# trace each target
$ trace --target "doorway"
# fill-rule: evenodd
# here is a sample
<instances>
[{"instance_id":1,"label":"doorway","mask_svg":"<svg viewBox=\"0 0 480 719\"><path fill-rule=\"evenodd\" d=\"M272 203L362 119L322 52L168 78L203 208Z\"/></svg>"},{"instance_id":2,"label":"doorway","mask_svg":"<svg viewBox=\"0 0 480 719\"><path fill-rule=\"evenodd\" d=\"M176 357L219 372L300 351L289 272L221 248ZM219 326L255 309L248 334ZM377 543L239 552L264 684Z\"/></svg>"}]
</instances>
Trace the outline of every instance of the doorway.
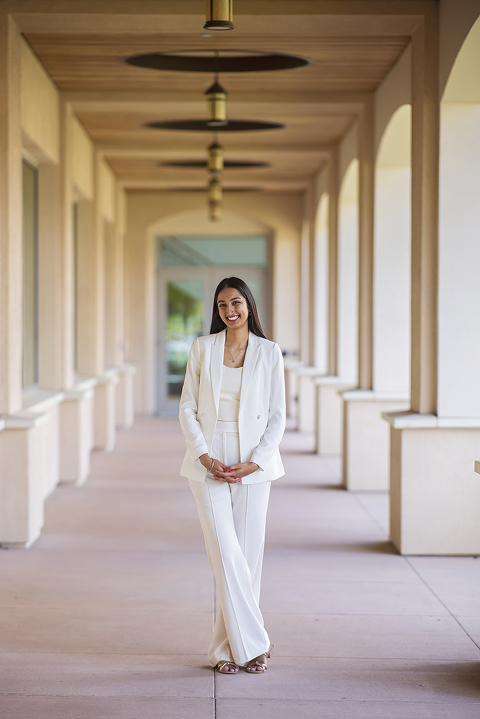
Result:
<instances>
[{"instance_id":1,"label":"doorway","mask_svg":"<svg viewBox=\"0 0 480 719\"><path fill-rule=\"evenodd\" d=\"M178 416L179 404L190 347L196 337L209 333L214 291L220 281L227 276L238 276L245 280L253 292L264 329L267 333L270 325L268 261L269 246L268 237L158 237L157 249L157 413L161 416Z\"/></svg>"}]
</instances>

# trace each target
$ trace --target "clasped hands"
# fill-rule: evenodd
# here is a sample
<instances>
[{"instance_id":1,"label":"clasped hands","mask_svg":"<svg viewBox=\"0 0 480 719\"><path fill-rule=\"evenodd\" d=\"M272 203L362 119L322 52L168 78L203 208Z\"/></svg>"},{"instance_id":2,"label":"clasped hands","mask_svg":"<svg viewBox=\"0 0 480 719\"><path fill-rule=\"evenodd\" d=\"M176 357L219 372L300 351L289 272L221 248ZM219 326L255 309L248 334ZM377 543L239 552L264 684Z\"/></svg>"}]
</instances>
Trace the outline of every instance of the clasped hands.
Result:
<instances>
[{"instance_id":1,"label":"clasped hands","mask_svg":"<svg viewBox=\"0 0 480 719\"><path fill-rule=\"evenodd\" d=\"M229 483L236 483L240 482L242 478L247 476L258 470L259 466L253 462L238 463L230 466L225 465L217 459L213 459L213 468L212 465L212 458L206 453L199 457L201 464L211 473L215 479Z\"/></svg>"}]
</instances>

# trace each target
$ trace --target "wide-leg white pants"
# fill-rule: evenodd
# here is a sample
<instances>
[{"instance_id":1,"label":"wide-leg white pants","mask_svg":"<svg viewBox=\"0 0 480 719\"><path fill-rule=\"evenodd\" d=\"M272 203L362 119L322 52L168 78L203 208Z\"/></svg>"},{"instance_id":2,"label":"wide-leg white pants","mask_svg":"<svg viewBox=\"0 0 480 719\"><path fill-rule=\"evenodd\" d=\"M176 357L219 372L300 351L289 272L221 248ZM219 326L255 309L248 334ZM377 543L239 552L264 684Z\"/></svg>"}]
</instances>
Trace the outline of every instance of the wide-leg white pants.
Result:
<instances>
[{"instance_id":1,"label":"wide-leg white pants","mask_svg":"<svg viewBox=\"0 0 480 719\"><path fill-rule=\"evenodd\" d=\"M210 564L214 574L220 602L208 654L209 661L213 667L221 660L233 661L242 666L252 659L268 651L270 642L258 604L259 600L264 547L265 527L271 481L255 484L231 484L217 480L208 475L204 483L188 481L196 502ZM233 422L218 422L210 455L228 465L239 462L238 424Z\"/></svg>"}]
</instances>

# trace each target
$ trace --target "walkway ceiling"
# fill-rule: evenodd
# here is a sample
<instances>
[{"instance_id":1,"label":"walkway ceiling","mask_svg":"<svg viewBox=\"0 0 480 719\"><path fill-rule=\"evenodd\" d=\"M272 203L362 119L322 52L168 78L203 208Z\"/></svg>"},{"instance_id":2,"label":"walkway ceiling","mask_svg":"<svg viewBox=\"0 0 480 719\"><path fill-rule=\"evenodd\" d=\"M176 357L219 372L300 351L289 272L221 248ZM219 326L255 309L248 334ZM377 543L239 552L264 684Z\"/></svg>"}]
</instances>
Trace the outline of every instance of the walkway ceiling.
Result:
<instances>
[{"instance_id":1,"label":"walkway ceiling","mask_svg":"<svg viewBox=\"0 0 480 719\"><path fill-rule=\"evenodd\" d=\"M141 53L207 49L227 49L291 53L311 57L313 64L294 69L255 73L228 73L219 78L228 92L228 118L287 123L288 127L269 131L225 133L222 137L226 160L266 162L270 166L227 171L223 178L224 187L248 185L271 191L303 191L360 111L366 94L374 91L405 48L420 19L411 9L428 3L381 0L364 1L280 0L235 0L235 30L228 33L204 33L204 0L136 0L130 3L123 0L57 0L53 14L51 1L10 1L14 17L32 47L116 173L132 189L205 187L205 173L201 169L161 166L162 162L203 160L212 134L144 128L145 123L206 117L205 89L213 82L211 73L170 72L133 67L119 61L126 56Z\"/></svg>"}]
</instances>

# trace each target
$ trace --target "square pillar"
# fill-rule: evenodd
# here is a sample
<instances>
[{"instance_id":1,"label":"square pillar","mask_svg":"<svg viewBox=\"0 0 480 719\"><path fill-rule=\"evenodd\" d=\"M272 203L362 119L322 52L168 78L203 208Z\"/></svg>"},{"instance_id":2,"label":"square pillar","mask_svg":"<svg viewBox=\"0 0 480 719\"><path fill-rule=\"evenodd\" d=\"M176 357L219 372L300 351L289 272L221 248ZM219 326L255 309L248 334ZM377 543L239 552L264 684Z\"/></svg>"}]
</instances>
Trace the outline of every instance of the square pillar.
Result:
<instances>
[{"instance_id":1,"label":"square pillar","mask_svg":"<svg viewBox=\"0 0 480 719\"><path fill-rule=\"evenodd\" d=\"M480 443L480 426L460 427L449 426L435 415L422 415L408 412L383 414L390 424L391 440L391 539L402 555L480 555L480 478L475 474L473 457L477 454Z\"/></svg>"},{"instance_id":2,"label":"square pillar","mask_svg":"<svg viewBox=\"0 0 480 719\"><path fill-rule=\"evenodd\" d=\"M97 378L98 382L94 391L94 448L98 450L111 451L115 445L116 427L116 387L119 381L118 370L114 369L105 372Z\"/></svg>"},{"instance_id":3,"label":"square pillar","mask_svg":"<svg viewBox=\"0 0 480 719\"><path fill-rule=\"evenodd\" d=\"M93 448L93 412L94 390L97 383L97 378L89 378L78 383L71 389L65 391L65 400L60 407L61 424L60 475L61 484L73 484L79 486L85 482L90 470L90 455Z\"/></svg>"},{"instance_id":4,"label":"square pillar","mask_svg":"<svg viewBox=\"0 0 480 719\"><path fill-rule=\"evenodd\" d=\"M27 548L39 537L44 521L44 467L42 462L43 442L43 428L50 419L49 413L29 414L24 412L16 415L4 417L4 428L0 433L0 545L10 547Z\"/></svg>"},{"instance_id":5,"label":"square pillar","mask_svg":"<svg viewBox=\"0 0 480 719\"><path fill-rule=\"evenodd\" d=\"M119 368L119 380L116 392L116 423L118 428L128 429L134 424L134 377L137 368L131 364L125 364Z\"/></svg>"},{"instance_id":6,"label":"square pillar","mask_svg":"<svg viewBox=\"0 0 480 719\"><path fill-rule=\"evenodd\" d=\"M296 372L297 376L297 429L302 432L313 432L315 428L315 391L314 382L316 378L325 373L316 367L299 367Z\"/></svg>"},{"instance_id":7,"label":"square pillar","mask_svg":"<svg viewBox=\"0 0 480 719\"><path fill-rule=\"evenodd\" d=\"M343 440L343 482L347 489L357 491L387 491L389 487L389 435L388 428L382 418L382 412L389 410L396 411L409 409L409 397L393 396L383 396L371 390L354 390L341 393L344 403L343 414L344 435Z\"/></svg>"},{"instance_id":8,"label":"square pillar","mask_svg":"<svg viewBox=\"0 0 480 719\"><path fill-rule=\"evenodd\" d=\"M314 379L315 405L315 452L320 454L341 455L343 448L343 405L342 392L354 386L354 382L346 382L335 376L322 376Z\"/></svg>"},{"instance_id":9,"label":"square pillar","mask_svg":"<svg viewBox=\"0 0 480 719\"><path fill-rule=\"evenodd\" d=\"M297 360L293 360L285 359L284 366L286 393L286 413L288 417L295 419L297 414L297 403L298 399L297 396L298 392L297 383L297 369L306 365L304 362Z\"/></svg>"}]
</instances>

